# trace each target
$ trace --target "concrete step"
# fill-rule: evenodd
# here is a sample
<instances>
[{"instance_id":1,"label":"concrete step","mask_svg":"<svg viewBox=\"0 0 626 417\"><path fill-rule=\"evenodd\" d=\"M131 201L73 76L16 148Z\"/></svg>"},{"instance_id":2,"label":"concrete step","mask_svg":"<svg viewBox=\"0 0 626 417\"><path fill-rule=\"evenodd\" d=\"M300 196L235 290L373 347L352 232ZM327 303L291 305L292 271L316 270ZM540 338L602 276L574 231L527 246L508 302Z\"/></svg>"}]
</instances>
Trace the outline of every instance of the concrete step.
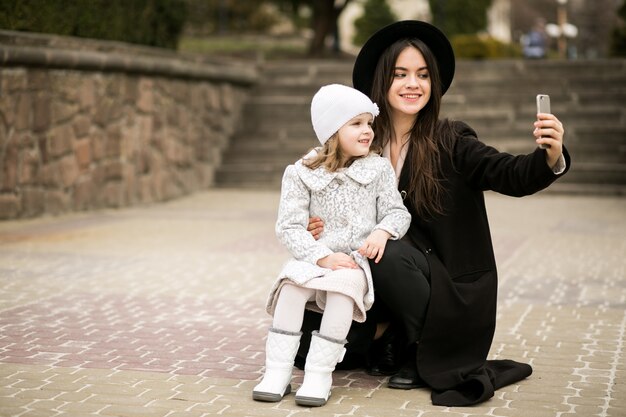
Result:
<instances>
[{"instance_id":1,"label":"concrete step","mask_svg":"<svg viewBox=\"0 0 626 417\"><path fill-rule=\"evenodd\" d=\"M462 79L469 78L480 82L515 75L522 79L551 79L565 77L585 77L600 78L616 76L623 76L626 72L626 64L624 60L607 59L605 60L590 60L568 61L544 60L540 61L522 60L491 60L481 61L461 60L457 61L455 79Z\"/></svg>"},{"instance_id":2,"label":"concrete step","mask_svg":"<svg viewBox=\"0 0 626 417\"><path fill-rule=\"evenodd\" d=\"M281 182L283 173L286 166L275 162L267 161L249 161L238 164L224 165L216 175L216 183L223 187L228 187L238 184L266 188L272 188L279 187ZM587 185L602 184L609 186L624 186L626 182L626 163L619 164L602 162L598 163L588 163L575 162L567 175L560 179L558 183L571 184L583 184Z\"/></svg>"},{"instance_id":3,"label":"concrete step","mask_svg":"<svg viewBox=\"0 0 626 417\"><path fill-rule=\"evenodd\" d=\"M560 181L567 183L588 184L626 184L626 164L610 163L604 162L573 162L570 170Z\"/></svg>"},{"instance_id":4,"label":"concrete step","mask_svg":"<svg viewBox=\"0 0 626 417\"><path fill-rule=\"evenodd\" d=\"M456 79L442 102L442 115L466 122L476 130L480 139L502 151L517 154L532 152L536 146L532 133L536 110L535 97L537 93L551 94L552 111L566 124L565 143L573 158L572 170L552 188L566 192L585 192L597 190L611 194L621 194L626 188L626 95L626 60L584 61L534 61L512 60L478 62L461 60L457 64ZM310 99L321 85L336 82L351 85L352 62L304 61L266 62L261 83L251 92L240 127L223 154L222 165L216 173L216 183L222 187L279 188L285 166L295 161L317 144L310 122Z\"/></svg>"}]
</instances>

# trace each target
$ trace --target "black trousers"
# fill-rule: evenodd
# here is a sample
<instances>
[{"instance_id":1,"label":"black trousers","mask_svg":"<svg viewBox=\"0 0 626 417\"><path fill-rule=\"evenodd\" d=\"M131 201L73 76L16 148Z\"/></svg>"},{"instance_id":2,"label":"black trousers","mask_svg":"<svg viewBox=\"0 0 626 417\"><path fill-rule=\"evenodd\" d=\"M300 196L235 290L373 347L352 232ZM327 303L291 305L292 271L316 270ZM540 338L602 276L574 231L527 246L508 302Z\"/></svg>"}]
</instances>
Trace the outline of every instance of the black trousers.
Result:
<instances>
[{"instance_id":1,"label":"black trousers","mask_svg":"<svg viewBox=\"0 0 626 417\"><path fill-rule=\"evenodd\" d=\"M370 264L375 292L375 304L380 304L373 318L381 322L387 319L402 326L409 344L419 341L430 298L430 272L428 262L425 256L421 251L404 241L388 241L381 261L377 264L370 260Z\"/></svg>"},{"instance_id":2,"label":"black trousers","mask_svg":"<svg viewBox=\"0 0 626 417\"><path fill-rule=\"evenodd\" d=\"M368 354L378 323L391 322L403 329L409 344L419 341L430 297L429 268L427 260L423 253L406 242L389 240L386 246L384 255L378 264L370 260L375 293L375 301L373 306L367 313L367 320L363 323L353 322L347 338L346 353L344 360L338 365L337 369L349 369L364 366L368 359ZM309 348L311 331L318 330L321 322L321 313L305 310L301 342L295 365L302 369Z\"/></svg>"}]
</instances>

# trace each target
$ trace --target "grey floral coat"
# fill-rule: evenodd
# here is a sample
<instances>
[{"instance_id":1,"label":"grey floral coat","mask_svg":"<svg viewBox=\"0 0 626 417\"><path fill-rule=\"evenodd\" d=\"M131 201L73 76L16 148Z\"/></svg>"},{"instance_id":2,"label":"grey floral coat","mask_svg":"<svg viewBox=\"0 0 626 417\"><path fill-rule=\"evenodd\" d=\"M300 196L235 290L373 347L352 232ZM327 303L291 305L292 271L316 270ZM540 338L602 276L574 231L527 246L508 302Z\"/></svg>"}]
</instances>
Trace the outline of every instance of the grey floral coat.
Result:
<instances>
[{"instance_id":1,"label":"grey floral coat","mask_svg":"<svg viewBox=\"0 0 626 417\"><path fill-rule=\"evenodd\" d=\"M386 158L373 154L356 160L351 166L338 172L330 172L322 167L312 170L303 165L302 159L287 167L283 176L277 223L275 228L278 239L294 257L285 264L276 281L268 299L268 312L282 279L287 278L301 284L313 278L324 276L332 270L317 266L318 260L335 252L350 254L366 274L368 289L363 303L367 311L374 302L373 284L368 260L356 251L374 229L381 229L391 233L391 239L400 239L409 228L411 217L404 205L397 187L395 172ZM309 217L317 216L324 220L324 231L319 239L315 240L307 230ZM316 150L312 150L304 159L313 156Z\"/></svg>"}]
</instances>

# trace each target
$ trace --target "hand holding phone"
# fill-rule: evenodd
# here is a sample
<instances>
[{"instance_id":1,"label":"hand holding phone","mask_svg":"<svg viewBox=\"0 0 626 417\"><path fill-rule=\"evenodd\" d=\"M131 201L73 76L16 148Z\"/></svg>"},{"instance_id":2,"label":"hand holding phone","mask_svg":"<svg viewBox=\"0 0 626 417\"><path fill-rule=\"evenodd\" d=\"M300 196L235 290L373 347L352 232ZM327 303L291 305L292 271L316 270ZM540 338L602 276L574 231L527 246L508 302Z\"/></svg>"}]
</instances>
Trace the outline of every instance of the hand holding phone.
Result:
<instances>
[{"instance_id":1,"label":"hand holding phone","mask_svg":"<svg viewBox=\"0 0 626 417\"><path fill-rule=\"evenodd\" d=\"M550 104L550 99L549 95L543 94L538 94L536 98L537 108L537 113L551 113ZM542 149L545 149L550 148L550 145L546 144L541 144L538 146Z\"/></svg>"}]
</instances>

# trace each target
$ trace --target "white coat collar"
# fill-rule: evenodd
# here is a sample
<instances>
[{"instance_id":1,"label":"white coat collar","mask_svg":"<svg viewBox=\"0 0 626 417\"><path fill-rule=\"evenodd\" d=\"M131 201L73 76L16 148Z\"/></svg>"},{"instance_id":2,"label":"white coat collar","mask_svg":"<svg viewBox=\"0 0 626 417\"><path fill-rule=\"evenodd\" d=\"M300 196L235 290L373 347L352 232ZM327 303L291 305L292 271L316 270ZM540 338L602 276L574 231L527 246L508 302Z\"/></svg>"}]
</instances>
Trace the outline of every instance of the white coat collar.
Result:
<instances>
[{"instance_id":1,"label":"white coat collar","mask_svg":"<svg viewBox=\"0 0 626 417\"><path fill-rule=\"evenodd\" d=\"M317 148L312 150L295 164L296 170L301 180L313 191L320 191L333 181L338 175L346 175L362 185L366 185L372 182L376 177L380 169L379 155L372 155L358 159L352 163L352 165L344 170L336 172L330 172L323 167L319 167L312 170L303 165L302 161L317 155Z\"/></svg>"}]
</instances>

